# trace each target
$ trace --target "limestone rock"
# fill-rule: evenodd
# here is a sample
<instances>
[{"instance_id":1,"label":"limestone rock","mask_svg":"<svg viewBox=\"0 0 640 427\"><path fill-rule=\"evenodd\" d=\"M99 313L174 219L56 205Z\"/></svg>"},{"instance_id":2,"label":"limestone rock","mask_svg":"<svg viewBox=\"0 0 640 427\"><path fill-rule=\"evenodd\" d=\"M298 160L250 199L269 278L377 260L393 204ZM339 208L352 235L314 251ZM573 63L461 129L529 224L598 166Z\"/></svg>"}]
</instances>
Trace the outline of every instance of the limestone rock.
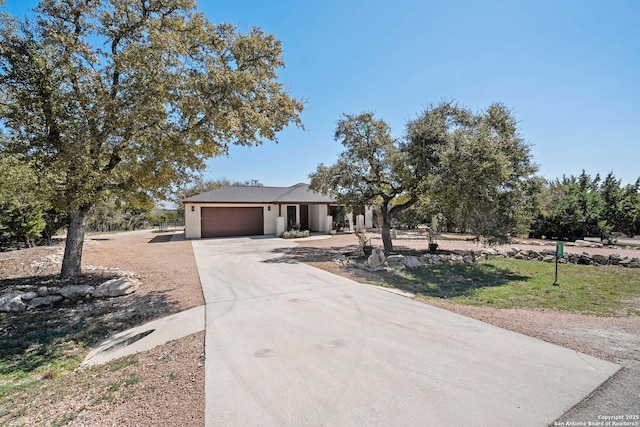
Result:
<instances>
[{"instance_id":1,"label":"limestone rock","mask_svg":"<svg viewBox=\"0 0 640 427\"><path fill-rule=\"evenodd\" d=\"M623 258L622 257L620 254L613 254L609 255L609 263L613 265L618 265Z\"/></svg>"},{"instance_id":2,"label":"limestone rock","mask_svg":"<svg viewBox=\"0 0 640 427\"><path fill-rule=\"evenodd\" d=\"M49 288L45 286L42 286L37 289L38 296L43 297L50 295L51 292L50 292Z\"/></svg>"},{"instance_id":3,"label":"limestone rock","mask_svg":"<svg viewBox=\"0 0 640 427\"><path fill-rule=\"evenodd\" d=\"M575 246L584 247L598 248L603 247L603 244L595 242L593 242L582 240L577 240L574 242Z\"/></svg>"},{"instance_id":4,"label":"limestone rock","mask_svg":"<svg viewBox=\"0 0 640 427\"><path fill-rule=\"evenodd\" d=\"M386 261L389 266L393 266L402 265L404 260L404 256L402 255L391 255L386 258Z\"/></svg>"},{"instance_id":5,"label":"limestone rock","mask_svg":"<svg viewBox=\"0 0 640 427\"><path fill-rule=\"evenodd\" d=\"M599 264L608 264L609 258L608 256L600 254L594 254L593 257L593 261Z\"/></svg>"},{"instance_id":6,"label":"limestone rock","mask_svg":"<svg viewBox=\"0 0 640 427\"><path fill-rule=\"evenodd\" d=\"M453 265L460 265L464 264L463 259L463 257L459 255L452 255L450 259L450 264Z\"/></svg>"},{"instance_id":7,"label":"limestone rock","mask_svg":"<svg viewBox=\"0 0 640 427\"><path fill-rule=\"evenodd\" d=\"M555 261L555 255L545 255L543 259L544 263L545 262L551 263Z\"/></svg>"},{"instance_id":8,"label":"limestone rock","mask_svg":"<svg viewBox=\"0 0 640 427\"><path fill-rule=\"evenodd\" d=\"M135 292L138 288L140 284L138 280L130 278L117 278L105 282L95 288L93 296L98 298L105 297L114 297L126 295Z\"/></svg>"},{"instance_id":9,"label":"limestone rock","mask_svg":"<svg viewBox=\"0 0 640 427\"><path fill-rule=\"evenodd\" d=\"M24 301L29 301L39 296L38 295L36 292L26 292L21 295L21 299Z\"/></svg>"},{"instance_id":10,"label":"limestone rock","mask_svg":"<svg viewBox=\"0 0 640 427\"><path fill-rule=\"evenodd\" d=\"M419 259L415 256L406 256L404 259L404 265L408 268L416 268L421 266L421 263Z\"/></svg>"},{"instance_id":11,"label":"limestone rock","mask_svg":"<svg viewBox=\"0 0 640 427\"><path fill-rule=\"evenodd\" d=\"M39 307L45 305L50 305L54 303L63 299L63 297L59 295L47 295L49 296L37 297L29 301L28 308L30 309Z\"/></svg>"},{"instance_id":12,"label":"limestone rock","mask_svg":"<svg viewBox=\"0 0 640 427\"><path fill-rule=\"evenodd\" d=\"M375 248L370 256L368 257L367 264L370 268L377 268L383 265L385 261L385 255L383 250L378 248Z\"/></svg>"},{"instance_id":13,"label":"limestone rock","mask_svg":"<svg viewBox=\"0 0 640 427\"><path fill-rule=\"evenodd\" d=\"M593 259L592 256L587 253L583 253L579 258L577 262L577 264L584 265L590 265L593 263Z\"/></svg>"},{"instance_id":14,"label":"limestone rock","mask_svg":"<svg viewBox=\"0 0 640 427\"><path fill-rule=\"evenodd\" d=\"M9 312L20 312L26 310L26 305L22 299L23 292L17 291L12 291L0 296L0 311Z\"/></svg>"},{"instance_id":15,"label":"limestone rock","mask_svg":"<svg viewBox=\"0 0 640 427\"><path fill-rule=\"evenodd\" d=\"M62 288L58 291L59 294L68 299L75 300L80 298L84 298L85 296L93 294L94 290L94 287L87 285L69 285L71 286L66 286Z\"/></svg>"}]
</instances>

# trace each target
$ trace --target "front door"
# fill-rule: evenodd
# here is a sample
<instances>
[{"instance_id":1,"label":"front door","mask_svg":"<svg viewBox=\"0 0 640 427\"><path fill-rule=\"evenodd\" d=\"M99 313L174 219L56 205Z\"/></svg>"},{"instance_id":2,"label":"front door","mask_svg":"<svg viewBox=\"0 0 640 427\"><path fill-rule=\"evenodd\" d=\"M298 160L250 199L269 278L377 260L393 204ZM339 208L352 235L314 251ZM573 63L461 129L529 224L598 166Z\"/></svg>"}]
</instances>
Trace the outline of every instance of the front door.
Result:
<instances>
[{"instance_id":1,"label":"front door","mask_svg":"<svg viewBox=\"0 0 640 427\"><path fill-rule=\"evenodd\" d=\"M293 228L298 224L296 212L296 206L287 206L287 230L289 230Z\"/></svg>"},{"instance_id":2,"label":"front door","mask_svg":"<svg viewBox=\"0 0 640 427\"><path fill-rule=\"evenodd\" d=\"M309 230L309 206L307 205L300 205L300 222L301 230Z\"/></svg>"}]
</instances>

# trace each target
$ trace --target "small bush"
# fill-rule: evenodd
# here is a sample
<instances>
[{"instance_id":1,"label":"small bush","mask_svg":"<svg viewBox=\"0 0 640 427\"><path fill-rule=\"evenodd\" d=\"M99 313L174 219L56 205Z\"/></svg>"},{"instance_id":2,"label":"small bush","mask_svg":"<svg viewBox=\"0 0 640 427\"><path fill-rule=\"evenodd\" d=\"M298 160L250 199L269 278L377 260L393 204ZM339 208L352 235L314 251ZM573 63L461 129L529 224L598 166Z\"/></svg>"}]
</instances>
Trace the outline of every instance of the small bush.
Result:
<instances>
[{"instance_id":1,"label":"small bush","mask_svg":"<svg viewBox=\"0 0 640 427\"><path fill-rule=\"evenodd\" d=\"M282 236L282 238L287 239L292 239L308 237L310 236L310 232L308 230L300 231L295 230L291 230L289 231L285 231Z\"/></svg>"}]
</instances>

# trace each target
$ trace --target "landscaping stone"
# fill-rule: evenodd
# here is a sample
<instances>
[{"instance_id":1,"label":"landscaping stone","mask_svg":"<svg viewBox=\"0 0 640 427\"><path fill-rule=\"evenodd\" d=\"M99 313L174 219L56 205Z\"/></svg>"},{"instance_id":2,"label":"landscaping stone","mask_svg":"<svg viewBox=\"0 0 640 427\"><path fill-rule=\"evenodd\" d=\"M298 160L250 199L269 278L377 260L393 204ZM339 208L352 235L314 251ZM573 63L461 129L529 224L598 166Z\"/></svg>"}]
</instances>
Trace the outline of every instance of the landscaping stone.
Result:
<instances>
[{"instance_id":1,"label":"landscaping stone","mask_svg":"<svg viewBox=\"0 0 640 427\"><path fill-rule=\"evenodd\" d=\"M27 309L33 309L41 306L50 305L66 298L72 302L81 303L83 299L89 299L93 297L114 297L127 295L136 291L140 284L138 280L131 278L118 278L105 282L97 288L86 285L73 285L62 287L51 287L41 286L35 291L26 292L20 291L11 291L0 296L0 312L21 312ZM95 292L100 287L100 292Z\"/></svg>"},{"instance_id":2,"label":"landscaping stone","mask_svg":"<svg viewBox=\"0 0 640 427\"><path fill-rule=\"evenodd\" d=\"M374 269L381 266L385 263L385 255L383 250L378 248L375 248L372 253L368 258L367 263L368 267Z\"/></svg>"},{"instance_id":3,"label":"landscaping stone","mask_svg":"<svg viewBox=\"0 0 640 427\"><path fill-rule=\"evenodd\" d=\"M27 308L30 309L36 308L41 306L50 305L63 299L63 297L59 295L48 295L50 296L39 297L33 298L35 299L30 300Z\"/></svg>"},{"instance_id":4,"label":"landscaping stone","mask_svg":"<svg viewBox=\"0 0 640 427\"><path fill-rule=\"evenodd\" d=\"M516 252L517 248L513 247L510 251L489 249L457 251L453 251L449 253L424 253L419 256L404 256L397 254L386 257L381 249L375 249L373 254L363 263L347 260L340 261L345 265L372 271L390 271L406 268L416 268L420 267L431 268L443 265L468 265L496 257L510 257L522 260L537 260L551 263L555 261L555 249L546 248L538 250L528 250ZM631 268L640 268L640 258L623 257L617 253L608 256L597 254L592 255L587 252L581 254L573 253L565 253L564 257L558 259L559 263L565 264L604 265L613 265Z\"/></svg>"},{"instance_id":5,"label":"landscaping stone","mask_svg":"<svg viewBox=\"0 0 640 427\"><path fill-rule=\"evenodd\" d=\"M609 257L609 264L614 265L615 265L619 264L622 259L623 259L621 255L617 254L611 254Z\"/></svg>"},{"instance_id":6,"label":"landscaping stone","mask_svg":"<svg viewBox=\"0 0 640 427\"><path fill-rule=\"evenodd\" d=\"M577 261L577 264L585 265L589 265L593 264L593 260L592 256L587 253L584 253L580 255Z\"/></svg>"},{"instance_id":7,"label":"landscaping stone","mask_svg":"<svg viewBox=\"0 0 640 427\"><path fill-rule=\"evenodd\" d=\"M593 261L599 264L603 264L604 265L608 264L609 258L608 256L600 254L594 254L592 257Z\"/></svg>"},{"instance_id":8,"label":"landscaping stone","mask_svg":"<svg viewBox=\"0 0 640 427\"><path fill-rule=\"evenodd\" d=\"M93 294L94 290L94 287L87 285L69 285L71 286L66 286L62 288L58 291L59 294L68 299L75 300L81 298L83 298L87 295Z\"/></svg>"},{"instance_id":9,"label":"landscaping stone","mask_svg":"<svg viewBox=\"0 0 640 427\"><path fill-rule=\"evenodd\" d=\"M415 256L406 256L404 259L404 265L408 268L416 268L421 266L421 263L419 259Z\"/></svg>"},{"instance_id":10,"label":"landscaping stone","mask_svg":"<svg viewBox=\"0 0 640 427\"><path fill-rule=\"evenodd\" d=\"M38 295L36 292L27 292L22 294L21 299L24 301L29 301L39 296Z\"/></svg>"},{"instance_id":11,"label":"landscaping stone","mask_svg":"<svg viewBox=\"0 0 640 427\"><path fill-rule=\"evenodd\" d=\"M582 240L576 240L574 243L575 246L584 247L598 248L603 247L603 244L595 242L593 242Z\"/></svg>"},{"instance_id":12,"label":"landscaping stone","mask_svg":"<svg viewBox=\"0 0 640 427\"><path fill-rule=\"evenodd\" d=\"M389 266L394 267L392 266L402 265L404 260L404 256L402 255L388 255L390 256L386 257L386 261L388 265Z\"/></svg>"},{"instance_id":13,"label":"landscaping stone","mask_svg":"<svg viewBox=\"0 0 640 427\"><path fill-rule=\"evenodd\" d=\"M453 265L459 265L464 264L463 257L459 255L452 255L450 260L450 264Z\"/></svg>"},{"instance_id":14,"label":"landscaping stone","mask_svg":"<svg viewBox=\"0 0 640 427\"><path fill-rule=\"evenodd\" d=\"M105 282L95 288L93 296L97 298L106 297L114 297L123 296L135 292L138 288L140 284L138 280L130 278L116 278Z\"/></svg>"},{"instance_id":15,"label":"landscaping stone","mask_svg":"<svg viewBox=\"0 0 640 427\"><path fill-rule=\"evenodd\" d=\"M26 304L22 301L22 296L25 292L16 291L12 291L0 296L0 311L7 312L23 312L26 308Z\"/></svg>"}]
</instances>

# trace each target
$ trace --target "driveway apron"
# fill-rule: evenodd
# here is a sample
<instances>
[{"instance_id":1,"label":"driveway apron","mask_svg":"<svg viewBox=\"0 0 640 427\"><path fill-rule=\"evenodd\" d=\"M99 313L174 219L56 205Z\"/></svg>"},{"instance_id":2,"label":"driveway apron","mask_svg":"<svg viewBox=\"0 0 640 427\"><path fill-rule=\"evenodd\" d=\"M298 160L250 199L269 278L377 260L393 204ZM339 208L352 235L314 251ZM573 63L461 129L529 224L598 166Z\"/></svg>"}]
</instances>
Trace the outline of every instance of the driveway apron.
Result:
<instances>
[{"instance_id":1,"label":"driveway apron","mask_svg":"<svg viewBox=\"0 0 640 427\"><path fill-rule=\"evenodd\" d=\"M279 239L235 238L194 241L193 245L206 302L205 420L207 426L270 425L384 426L463 425L545 426L557 419L620 369L618 365L462 316L332 274L292 260L283 255L283 251L296 244Z\"/></svg>"}]
</instances>

